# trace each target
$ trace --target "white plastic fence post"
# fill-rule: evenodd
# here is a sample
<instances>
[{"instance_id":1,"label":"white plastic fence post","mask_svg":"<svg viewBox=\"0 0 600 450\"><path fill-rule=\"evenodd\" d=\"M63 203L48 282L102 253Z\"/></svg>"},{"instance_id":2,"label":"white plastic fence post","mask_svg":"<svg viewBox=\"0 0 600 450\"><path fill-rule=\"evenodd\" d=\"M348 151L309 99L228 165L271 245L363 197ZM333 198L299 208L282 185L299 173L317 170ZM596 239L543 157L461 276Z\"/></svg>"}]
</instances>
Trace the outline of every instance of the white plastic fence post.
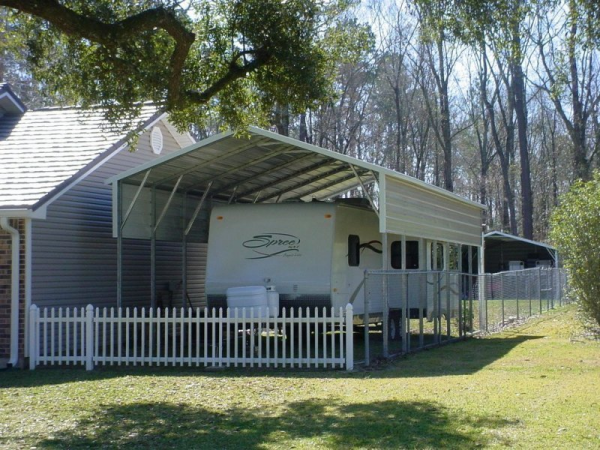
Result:
<instances>
[{"instance_id":1,"label":"white plastic fence post","mask_svg":"<svg viewBox=\"0 0 600 450\"><path fill-rule=\"evenodd\" d=\"M347 304L346 309L346 371L352 371L354 364L353 341L353 309L351 304Z\"/></svg>"},{"instance_id":2,"label":"white plastic fence post","mask_svg":"<svg viewBox=\"0 0 600 450\"><path fill-rule=\"evenodd\" d=\"M93 324L94 308L90 303L86 308L85 348L86 366L86 370L89 371L93 370L94 365L93 356Z\"/></svg>"},{"instance_id":3,"label":"white plastic fence post","mask_svg":"<svg viewBox=\"0 0 600 450\"><path fill-rule=\"evenodd\" d=\"M30 370L35 370L39 356L39 351L38 342L39 338L38 327L38 308L36 305L32 305L30 309L29 318L29 366Z\"/></svg>"}]
</instances>

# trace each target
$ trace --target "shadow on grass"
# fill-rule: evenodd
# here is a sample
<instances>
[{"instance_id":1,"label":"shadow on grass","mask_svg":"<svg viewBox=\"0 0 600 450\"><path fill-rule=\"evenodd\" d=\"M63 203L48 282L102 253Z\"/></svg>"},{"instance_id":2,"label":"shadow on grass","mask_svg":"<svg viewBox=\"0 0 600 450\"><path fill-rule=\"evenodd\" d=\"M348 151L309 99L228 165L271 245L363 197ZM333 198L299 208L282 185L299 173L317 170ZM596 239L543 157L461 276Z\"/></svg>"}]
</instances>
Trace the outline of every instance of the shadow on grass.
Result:
<instances>
[{"instance_id":1,"label":"shadow on grass","mask_svg":"<svg viewBox=\"0 0 600 450\"><path fill-rule=\"evenodd\" d=\"M479 419L455 413L428 402L399 402L389 401L347 405L325 400L308 400L279 407L275 412L262 410L230 409L217 413L198 407L165 403L142 403L98 409L90 419L78 423L77 427L70 431L56 434L51 439L32 436L26 437L28 442L34 442L37 448L86 448L91 447L128 448L193 448L222 449L233 448L258 449L266 446L283 447L298 447L313 446L333 448L473 448L485 446L492 438L499 443L493 431L512 424L504 419L496 418ZM10 436L5 436L1 441L9 442Z\"/></svg>"},{"instance_id":2,"label":"shadow on grass","mask_svg":"<svg viewBox=\"0 0 600 450\"><path fill-rule=\"evenodd\" d=\"M390 362L374 361L369 368L358 367L356 372L346 372L342 370L322 369L302 369L286 368L280 369L242 368L225 368L221 371L210 371L202 367L192 367L120 366L98 366L93 372L86 372L83 367L41 367L33 371L12 370L0 372L0 388L31 387L117 378L123 376L170 376L251 377L333 378L360 377L363 370L369 370L371 377L384 378L420 377L463 375L475 373L503 357L517 346L534 339L540 339L540 336L517 335L510 337L489 337L485 339L470 339L415 353Z\"/></svg>"},{"instance_id":3,"label":"shadow on grass","mask_svg":"<svg viewBox=\"0 0 600 450\"><path fill-rule=\"evenodd\" d=\"M443 346L420 351L402 358L393 364L392 373L388 374L389 369L376 373L383 377L389 376L398 377L425 377L463 375L467 375L475 373L503 358L512 350L518 346L533 340L541 339L542 336L518 335L511 337L489 337L485 339L471 339L448 344Z\"/></svg>"}]
</instances>

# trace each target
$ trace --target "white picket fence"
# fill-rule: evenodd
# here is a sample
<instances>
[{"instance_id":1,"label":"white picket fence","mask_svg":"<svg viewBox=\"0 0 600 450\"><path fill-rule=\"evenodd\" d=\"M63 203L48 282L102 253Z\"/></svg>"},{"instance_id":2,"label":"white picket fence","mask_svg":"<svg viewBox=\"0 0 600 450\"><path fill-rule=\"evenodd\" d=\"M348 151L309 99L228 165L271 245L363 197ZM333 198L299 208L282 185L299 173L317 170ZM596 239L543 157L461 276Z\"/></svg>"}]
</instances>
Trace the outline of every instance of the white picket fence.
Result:
<instances>
[{"instance_id":1,"label":"white picket fence","mask_svg":"<svg viewBox=\"0 0 600 450\"><path fill-rule=\"evenodd\" d=\"M29 314L30 369L34 369L39 365L80 364L91 370L97 365L120 365L236 367L343 368L353 370L353 315L352 304L340 309L283 310L279 318L270 318L252 309L215 310L174 308L170 309L120 308L94 308L91 304L84 308L39 308L33 304Z\"/></svg>"}]
</instances>

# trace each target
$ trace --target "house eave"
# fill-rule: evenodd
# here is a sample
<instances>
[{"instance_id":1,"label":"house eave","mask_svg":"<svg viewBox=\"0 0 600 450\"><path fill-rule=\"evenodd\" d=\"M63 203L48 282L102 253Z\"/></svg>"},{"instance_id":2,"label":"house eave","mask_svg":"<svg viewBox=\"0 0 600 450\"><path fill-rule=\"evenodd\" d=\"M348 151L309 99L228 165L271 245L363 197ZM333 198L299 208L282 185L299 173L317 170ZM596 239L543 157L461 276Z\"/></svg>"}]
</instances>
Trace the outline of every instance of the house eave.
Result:
<instances>
[{"instance_id":1,"label":"house eave","mask_svg":"<svg viewBox=\"0 0 600 450\"><path fill-rule=\"evenodd\" d=\"M21 218L26 219L46 219L47 209L45 205L41 205L38 209L34 209L30 206L20 206L0 207L0 217L3 217L19 219Z\"/></svg>"}]
</instances>

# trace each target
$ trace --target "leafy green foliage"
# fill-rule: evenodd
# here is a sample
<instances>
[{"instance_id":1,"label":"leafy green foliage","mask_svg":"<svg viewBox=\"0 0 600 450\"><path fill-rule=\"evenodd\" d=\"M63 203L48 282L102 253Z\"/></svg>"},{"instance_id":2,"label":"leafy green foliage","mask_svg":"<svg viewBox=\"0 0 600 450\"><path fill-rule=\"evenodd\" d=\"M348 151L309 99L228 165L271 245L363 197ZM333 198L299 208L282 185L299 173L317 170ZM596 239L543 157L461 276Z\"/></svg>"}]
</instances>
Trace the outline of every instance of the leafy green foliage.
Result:
<instances>
[{"instance_id":1,"label":"leafy green foliage","mask_svg":"<svg viewBox=\"0 0 600 450\"><path fill-rule=\"evenodd\" d=\"M0 5L12 7L17 31L27 42L34 77L61 94L66 101L86 106L100 105L108 109L107 117L113 122L131 122L138 115L140 102L151 101L170 112L172 120L182 130L192 123L201 124L215 114L227 125L239 130L251 123L266 124L273 104L288 104L291 111L300 111L329 98L335 70L336 52L341 51L339 43L347 42L341 26L349 0L299 0L199 0L192 2L146 0L142 1L120 0L70 0L61 2L60 8L41 2L2 0ZM176 60L182 53L185 57L179 65Z\"/></svg>"},{"instance_id":2,"label":"leafy green foliage","mask_svg":"<svg viewBox=\"0 0 600 450\"><path fill-rule=\"evenodd\" d=\"M564 258L570 274L570 283L585 312L600 325L600 172L596 172L589 182L578 181L571 187L570 191L563 195L560 205L555 209L551 221L551 238Z\"/></svg>"}]
</instances>

